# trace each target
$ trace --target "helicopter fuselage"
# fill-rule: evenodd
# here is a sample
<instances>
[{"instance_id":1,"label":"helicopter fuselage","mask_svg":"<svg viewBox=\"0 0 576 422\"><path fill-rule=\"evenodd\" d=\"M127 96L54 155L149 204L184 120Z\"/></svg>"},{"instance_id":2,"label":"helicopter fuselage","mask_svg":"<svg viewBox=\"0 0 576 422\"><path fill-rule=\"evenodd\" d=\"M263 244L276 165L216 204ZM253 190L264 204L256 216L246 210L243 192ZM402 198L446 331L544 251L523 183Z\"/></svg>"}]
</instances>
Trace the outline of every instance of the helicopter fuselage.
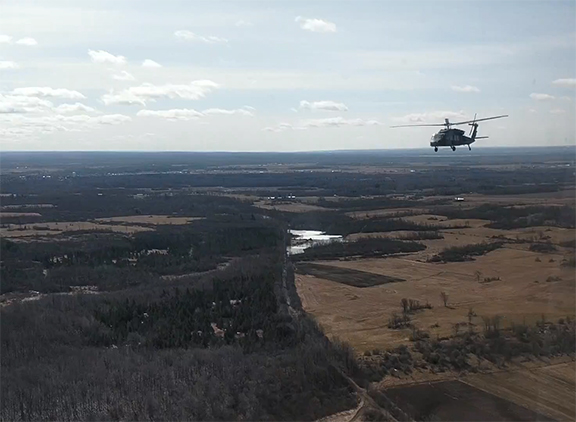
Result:
<instances>
[{"instance_id":1,"label":"helicopter fuselage","mask_svg":"<svg viewBox=\"0 0 576 422\"><path fill-rule=\"evenodd\" d=\"M430 146L436 149L439 147L449 147L453 148L457 146L469 145L475 142L475 136L471 137L464 135L464 131L457 129L443 129L432 136Z\"/></svg>"},{"instance_id":2,"label":"helicopter fuselage","mask_svg":"<svg viewBox=\"0 0 576 422\"><path fill-rule=\"evenodd\" d=\"M434 134L431 139L430 145L437 152L439 147L450 147L454 152L457 146L467 145L469 150L471 150L470 145L478 139L485 139L489 137L485 136L477 136L478 130L478 122L507 117L509 115L500 115L477 119L475 114L473 120L463 121L454 123L450 123L449 118L444 118L445 122L442 124L427 124L429 123L419 124L402 125L390 126L393 128L397 127L420 126L444 126L445 128ZM468 136L465 135L463 130L450 127L452 126L463 125L467 124L473 128Z\"/></svg>"}]
</instances>

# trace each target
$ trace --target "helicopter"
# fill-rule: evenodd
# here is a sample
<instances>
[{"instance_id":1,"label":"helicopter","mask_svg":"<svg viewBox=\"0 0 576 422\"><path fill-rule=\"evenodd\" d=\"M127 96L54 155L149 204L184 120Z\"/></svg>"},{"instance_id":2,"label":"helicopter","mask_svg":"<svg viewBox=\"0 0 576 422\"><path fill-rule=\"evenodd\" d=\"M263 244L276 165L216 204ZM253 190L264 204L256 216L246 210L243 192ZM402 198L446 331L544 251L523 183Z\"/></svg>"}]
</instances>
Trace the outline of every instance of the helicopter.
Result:
<instances>
[{"instance_id":1,"label":"helicopter","mask_svg":"<svg viewBox=\"0 0 576 422\"><path fill-rule=\"evenodd\" d=\"M434 147L434 151L437 152L439 147L450 147L454 152L457 146L467 145L470 151L471 149L470 145L478 139L485 139L489 136L477 136L478 122L506 117L509 115L503 115L488 117L486 118L476 119L476 113L473 120L451 123L447 117L444 123L432 124L399 125L391 126L392 128L403 127L426 126L444 126L445 128L434 134L431 138L430 146ZM472 127L468 136L465 135L463 130L450 127L464 124L468 124Z\"/></svg>"}]
</instances>

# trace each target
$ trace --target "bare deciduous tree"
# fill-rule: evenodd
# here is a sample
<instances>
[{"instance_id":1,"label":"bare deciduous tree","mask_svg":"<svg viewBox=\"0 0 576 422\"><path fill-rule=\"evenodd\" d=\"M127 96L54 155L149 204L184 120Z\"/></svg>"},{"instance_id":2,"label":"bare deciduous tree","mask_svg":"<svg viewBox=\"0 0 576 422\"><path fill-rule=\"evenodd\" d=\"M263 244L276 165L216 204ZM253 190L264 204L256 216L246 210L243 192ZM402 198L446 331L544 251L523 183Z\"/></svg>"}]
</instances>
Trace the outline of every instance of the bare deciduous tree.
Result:
<instances>
[{"instance_id":1,"label":"bare deciduous tree","mask_svg":"<svg viewBox=\"0 0 576 422\"><path fill-rule=\"evenodd\" d=\"M472 318L477 315L476 314L473 309L474 308L469 308L468 314L467 314L469 326L470 325L472 324Z\"/></svg>"},{"instance_id":2,"label":"bare deciduous tree","mask_svg":"<svg viewBox=\"0 0 576 422\"><path fill-rule=\"evenodd\" d=\"M406 313L408 312L408 300L405 298L404 297L401 301L401 305L403 309L403 312Z\"/></svg>"},{"instance_id":3,"label":"bare deciduous tree","mask_svg":"<svg viewBox=\"0 0 576 422\"><path fill-rule=\"evenodd\" d=\"M448 294L445 292L441 292L440 295L442 300L445 307L447 307L448 298Z\"/></svg>"}]
</instances>

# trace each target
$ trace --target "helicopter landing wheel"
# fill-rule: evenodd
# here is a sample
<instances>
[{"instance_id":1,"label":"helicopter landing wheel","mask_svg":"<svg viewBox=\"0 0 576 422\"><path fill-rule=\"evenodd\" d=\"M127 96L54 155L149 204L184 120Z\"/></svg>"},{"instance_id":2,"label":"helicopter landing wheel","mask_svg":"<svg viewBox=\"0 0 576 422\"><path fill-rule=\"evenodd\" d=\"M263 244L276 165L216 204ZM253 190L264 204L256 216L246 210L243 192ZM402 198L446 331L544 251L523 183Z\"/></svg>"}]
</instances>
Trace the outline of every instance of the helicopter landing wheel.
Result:
<instances>
[{"instance_id":1,"label":"helicopter landing wheel","mask_svg":"<svg viewBox=\"0 0 576 422\"><path fill-rule=\"evenodd\" d=\"M470 151L471 149L470 145L469 144L468 147Z\"/></svg>"},{"instance_id":2,"label":"helicopter landing wheel","mask_svg":"<svg viewBox=\"0 0 576 422\"><path fill-rule=\"evenodd\" d=\"M436 146L434 149L435 152L438 152L438 148Z\"/></svg>"},{"instance_id":3,"label":"helicopter landing wheel","mask_svg":"<svg viewBox=\"0 0 576 422\"><path fill-rule=\"evenodd\" d=\"M456 149L456 147L455 146L451 146L452 150L455 151Z\"/></svg>"}]
</instances>

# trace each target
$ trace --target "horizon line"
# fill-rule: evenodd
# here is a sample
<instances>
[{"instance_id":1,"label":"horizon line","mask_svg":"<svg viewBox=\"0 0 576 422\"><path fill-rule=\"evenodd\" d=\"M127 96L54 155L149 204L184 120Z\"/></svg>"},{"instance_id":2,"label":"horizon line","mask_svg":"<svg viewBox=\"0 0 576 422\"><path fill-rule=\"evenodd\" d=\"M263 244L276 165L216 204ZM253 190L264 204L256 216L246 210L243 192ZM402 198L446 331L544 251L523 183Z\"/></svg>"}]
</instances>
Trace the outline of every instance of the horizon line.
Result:
<instances>
[{"instance_id":1,"label":"horizon line","mask_svg":"<svg viewBox=\"0 0 576 422\"><path fill-rule=\"evenodd\" d=\"M191 150L16 150L0 151L0 154L19 153L187 153L208 154L213 153L248 154L292 154L315 153L344 152L362 152L385 151L402 151L431 150L431 147L414 147L412 148L377 148L355 149L336 149L314 150L282 151L265 150L261 151L220 150L199 151ZM571 145L535 146L485 146L479 148L481 149L539 149L562 148L576 148L576 143Z\"/></svg>"}]
</instances>

